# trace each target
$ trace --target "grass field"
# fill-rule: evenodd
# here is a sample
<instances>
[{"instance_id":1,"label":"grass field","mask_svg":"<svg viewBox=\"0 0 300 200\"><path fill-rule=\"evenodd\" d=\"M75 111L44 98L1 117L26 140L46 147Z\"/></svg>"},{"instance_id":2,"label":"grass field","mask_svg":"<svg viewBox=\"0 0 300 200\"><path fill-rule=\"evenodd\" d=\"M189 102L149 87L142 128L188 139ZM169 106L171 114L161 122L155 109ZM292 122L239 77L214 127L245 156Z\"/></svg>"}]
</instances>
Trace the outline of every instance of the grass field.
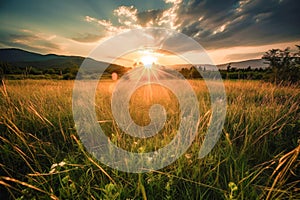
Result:
<instances>
[{"instance_id":1,"label":"grass field","mask_svg":"<svg viewBox=\"0 0 300 200\"><path fill-rule=\"evenodd\" d=\"M7 81L0 88L0 199L5 199L8 195L12 199L300 199L300 160L299 156L300 148L300 89L292 86L287 87L274 85L257 81L224 81L228 103L226 120L221 137L217 144L211 153L203 159L197 158L200 147L210 119L210 108L209 95L204 82L200 80L189 81L198 96L201 118L197 137L187 152L174 163L160 170L139 174L124 173L110 168L98 162L87 152L81 143L76 131L72 117L72 97L73 81L27 80L18 81ZM159 134L152 138L140 140L127 136L119 130L112 117L110 106L110 97L114 83L110 81L104 81L99 85L96 100L96 106L99 123L112 142L129 151L138 152L145 152L162 147L169 143L173 136L178 125L178 103L174 95L159 86L141 88L133 96L131 100L130 112L134 121L138 124L143 125L149 123L148 112L149 106L154 103L160 103L165 106L168 116L165 126Z\"/></svg>"}]
</instances>

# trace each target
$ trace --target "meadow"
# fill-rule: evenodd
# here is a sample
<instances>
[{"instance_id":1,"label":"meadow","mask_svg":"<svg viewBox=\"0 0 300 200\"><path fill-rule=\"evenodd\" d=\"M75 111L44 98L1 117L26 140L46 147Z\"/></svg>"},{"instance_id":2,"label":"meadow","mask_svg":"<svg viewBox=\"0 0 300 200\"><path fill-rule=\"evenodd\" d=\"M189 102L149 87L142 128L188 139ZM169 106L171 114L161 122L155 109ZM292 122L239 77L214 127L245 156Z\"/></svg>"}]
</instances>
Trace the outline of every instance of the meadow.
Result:
<instances>
[{"instance_id":1,"label":"meadow","mask_svg":"<svg viewBox=\"0 0 300 200\"><path fill-rule=\"evenodd\" d=\"M300 104L300 88L295 86L284 86L258 81L224 81L227 95L227 114L221 137L211 153L203 159L198 159L198 153L210 119L210 99L204 80L189 80L199 100L200 120L197 137L187 152L172 164L162 169L139 174L121 172L103 165L90 155L82 144L75 129L72 113L72 97L73 81L51 80L6 80L0 90L0 199L123 199L300 199ZM96 107L99 124L113 143L129 151L136 152L145 152L160 148L168 144L174 135L179 122L178 113L178 103L174 95L160 86L145 87L136 91L132 97L129 109L133 119L137 124L144 125L149 124L148 110L151 104L159 103L165 106L168 118L164 128L154 137L147 139L138 139L125 135L117 126L113 119L110 106L110 100L115 82L102 79L97 90Z\"/></svg>"}]
</instances>

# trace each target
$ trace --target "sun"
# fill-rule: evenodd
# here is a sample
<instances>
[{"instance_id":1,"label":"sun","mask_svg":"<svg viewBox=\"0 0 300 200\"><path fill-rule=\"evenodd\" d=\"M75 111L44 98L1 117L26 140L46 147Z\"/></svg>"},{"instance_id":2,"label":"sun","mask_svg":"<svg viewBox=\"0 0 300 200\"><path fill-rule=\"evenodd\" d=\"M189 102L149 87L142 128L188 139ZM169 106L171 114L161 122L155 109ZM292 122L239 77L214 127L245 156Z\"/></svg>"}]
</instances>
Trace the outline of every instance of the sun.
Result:
<instances>
[{"instance_id":1,"label":"sun","mask_svg":"<svg viewBox=\"0 0 300 200\"><path fill-rule=\"evenodd\" d=\"M157 62L157 57L156 57L152 55L145 55L141 57L140 60L143 64L145 68L149 68L148 69L152 67L152 64Z\"/></svg>"}]
</instances>

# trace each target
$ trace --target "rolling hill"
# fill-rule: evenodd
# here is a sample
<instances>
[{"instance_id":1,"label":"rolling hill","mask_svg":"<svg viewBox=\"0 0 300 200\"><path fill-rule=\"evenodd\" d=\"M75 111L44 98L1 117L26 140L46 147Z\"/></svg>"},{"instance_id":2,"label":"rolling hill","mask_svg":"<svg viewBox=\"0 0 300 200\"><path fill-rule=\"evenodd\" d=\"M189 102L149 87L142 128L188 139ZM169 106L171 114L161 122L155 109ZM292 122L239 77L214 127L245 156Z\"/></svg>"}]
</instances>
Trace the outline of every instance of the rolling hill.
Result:
<instances>
[{"instance_id":1,"label":"rolling hill","mask_svg":"<svg viewBox=\"0 0 300 200\"><path fill-rule=\"evenodd\" d=\"M10 49L0 49L0 63L15 67L33 67L38 69L57 68L70 68L79 67L85 59L84 57L76 56L69 56L50 54L44 55L23 50L19 49L12 48ZM104 62L93 60L95 59L88 58L88 62L93 65L102 67L105 66L109 66L110 70L124 70L125 67L119 65L106 63Z\"/></svg>"},{"instance_id":2,"label":"rolling hill","mask_svg":"<svg viewBox=\"0 0 300 200\"><path fill-rule=\"evenodd\" d=\"M256 69L260 68L265 69L270 66L267 64L265 60L261 59L250 59L252 60L248 60L236 62L227 63L216 65L217 68L221 70L226 70L228 65L230 64L231 68L241 69L245 69L249 67L250 65L251 69ZM215 70L215 66L210 64L194 64L196 65L188 64L176 64L178 65L173 65L167 66L179 70L185 68L189 69L193 66L198 66L196 67L204 68L207 70Z\"/></svg>"},{"instance_id":3,"label":"rolling hill","mask_svg":"<svg viewBox=\"0 0 300 200\"><path fill-rule=\"evenodd\" d=\"M261 59L254 59L250 60L247 60L238 62L234 62L228 63L217 65L218 68L224 70L226 70L229 63L232 68L243 69L248 68L249 66L253 69L260 68L264 69L268 67L270 65L268 64L267 64L265 60Z\"/></svg>"}]
</instances>

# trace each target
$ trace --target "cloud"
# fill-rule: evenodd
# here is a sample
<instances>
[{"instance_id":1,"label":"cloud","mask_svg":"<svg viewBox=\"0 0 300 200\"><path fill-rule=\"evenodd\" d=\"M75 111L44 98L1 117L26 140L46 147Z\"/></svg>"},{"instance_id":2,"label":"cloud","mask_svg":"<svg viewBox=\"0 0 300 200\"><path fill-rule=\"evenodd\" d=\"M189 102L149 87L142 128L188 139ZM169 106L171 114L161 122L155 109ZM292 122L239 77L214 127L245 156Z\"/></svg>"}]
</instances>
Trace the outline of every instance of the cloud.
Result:
<instances>
[{"instance_id":1,"label":"cloud","mask_svg":"<svg viewBox=\"0 0 300 200\"><path fill-rule=\"evenodd\" d=\"M179 4L183 1L181 0L164 0L165 2L166 3Z\"/></svg>"},{"instance_id":2,"label":"cloud","mask_svg":"<svg viewBox=\"0 0 300 200\"><path fill-rule=\"evenodd\" d=\"M113 11L114 15L118 17L118 22L122 25L124 25L128 27L135 27L137 24L137 14L138 10L133 6L121 6L119 7Z\"/></svg>"},{"instance_id":3,"label":"cloud","mask_svg":"<svg viewBox=\"0 0 300 200\"><path fill-rule=\"evenodd\" d=\"M104 39L104 37L108 37L114 34L127 30L135 28L139 28L142 27L138 21L138 10L133 6L121 6L114 10L113 9L113 13L115 17L117 17L118 24L113 24L112 21L103 19L99 19L89 16L85 16L85 21L89 23L93 23L99 27L100 31L105 31L106 33L102 35Z\"/></svg>"},{"instance_id":4,"label":"cloud","mask_svg":"<svg viewBox=\"0 0 300 200\"><path fill-rule=\"evenodd\" d=\"M300 28L297 19L299 19L299 4L296 0L274 1L255 0L255 1L245 0L214 1L204 1L194 0L189 2L186 6L181 6L177 14L180 26L178 29L182 32L195 39L207 48L215 48L235 46L267 44L277 42L286 42L300 39Z\"/></svg>"},{"instance_id":5,"label":"cloud","mask_svg":"<svg viewBox=\"0 0 300 200\"><path fill-rule=\"evenodd\" d=\"M95 35L86 33L86 34L80 37L77 37L71 38L77 41L86 42L91 42L93 41L102 39L127 30L135 28L139 28L142 27L138 22L138 10L133 6L121 6L116 9L113 10L113 14L117 19L118 23L117 24L112 22L111 20L99 19L89 16L85 16L85 21L92 24L96 25L101 33L100 35Z\"/></svg>"},{"instance_id":6,"label":"cloud","mask_svg":"<svg viewBox=\"0 0 300 200\"><path fill-rule=\"evenodd\" d=\"M265 53L263 50L262 52L248 53L249 52L245 53L242 53L230 54L226 56L225 55L225 60L246 60L256 58L261 58L264 53Z\"/></svg>"},{"instance_id":7,"label":"cloud","mask_svg":"<svg viewBox=\"0 0 300 200\"><path fill-rule=\"evenodd\" d=\"M137 21L141 26L146 27L157 25L158 27L158 22L159 22L162 16L164 11L162 10L157 9L155 10L149 10L137 13Z\"/></svg>"},{"instance_id":8,"label":"cloud","mask_svg":"<svg viewBox=\"0 0 300 200\"><path fill-rule=\"evenodd\" d=\"M139 11L135 6L121 6L113 10L113 16L110 20L102 19L98 19L88 16L85 17L86 22L95 24L99 29L104 31L104 37L110 36L129 29L144 27L161 27L170 28L187 35L199 42L207 50L230 48L235 47L268 45L269 44L296 41L300 41L300 29L298 24L299 14L299 3L295 0L286 0L282 1L276 0L257 0L253 1L249 0L230 0L226 1L218 0L217 1L199 0L184 1L180 0L163 0L170 7L163 9L159 9ZM172 42L167 43L163 46L176 46L181 52L192 51L194 50L187 47L181 42ZM238 59L238 57L248 58L247 56L237 53L223 57L225 59ZM254 57L262 52L249 54Z\"/></svg>"},{"instance_id":9,"label":"cloud","mask_svg":"<svg viewBox=\"0 0 300 200\"><path fill-rule=\"evenodd\" d=\"M93 17L89 16L85 16L85 21L89 23L93 23L100 27L98 28L104 28L108 32L107 35L111 35L119 32L131 29L145 27L162 27L176 29L179 25L175 22L177 22L177 12L179 9L182 2L181 0L167 0L164 2L172 4L171 8L165 9L161 9L140 11L134 6L120 6L113 10L113 14L116 19L117 23L113 23L112 20L97 19Z\"/></svg>"},{"instance_id":10,"label":"cloud","mask_svg":"<svg viewBox=\"0 0 300 200\"><path fill-rule=\"evenodd\" d=\"M187 35L195 39L206 48L214 48L227 47L239 45L250 45L267 44L273 42L281 42L295 40L299 39L300 31L297 19L300 17L296 8L299 3L295 3L297 0L274 1L270 2L262 0L258 0L252 1L248 0L210 1L193 0L188 2L180 0L165 0L165 4L171 4L170 8L164 9L148 10L140 12L135 6L120 6L112 12L116 18L118 23L114 23L108 20L97 19L87 16L86 21L91 22L95 22L100 26L104 27L108 32L113 33L134 28L147 27L162 27L174 29ZM284 31L280 27L285 27Z\"/></svg>"},{"instance_id":11,"label":"cloud","mask_svg":"<svg viewBox=\"0 0 300 200\"><path fill-rule=\"evenodd\" d=\"M84 34L77 34L77 36L72 38L71 39L78 42L85 43L91 43L99 41L102 37L103 38L104 35L102 34L99 35L88 33Z\"/></svg>"},{"instance_id":12,"label":"cloud","mask_svg":"<svg viewBox=\"0 0 300 200\"><path fill-rule=\"evenodd\" d=\"M106 20L97 19L89 16L85 16L85 21L88 22L95 22L100 25L105 27L110 26L112 26L112 23L110 21Z\"/></svg>"},{"instance_id":13,"label":"cloud","mask_svg":"<svg viewBox=\"0 0 300 200\"><path fill-rule=\"evenodd\" d=\"M261 58L264 53L271 49L277 49L275 48L283 49L287 47L291 47L292 51L295 49L295 41L291 42L273 43L270 44L264 45L256 45L242 46L228 47L212 49L207 51L211 58L213 59L214 63L220 64L222 63L226 63L235 61L239 61L247 59Z\"/></svg>"},{"instance_id":14,"label":"cloud","mask_svg":"<svg viewBox=\"0 0 300 200\"><path fill-rule=\"evenodd\" d=\"M56 39L56 35L48 35L41 33L36 33L29 30L22 30L18 33L5 34L0 37L2 38L0 41L1 44L7 46L17 47L35 51L40 52L56 52L62 49L61 46L51 40Z\"/></svg>"}]
</instances>

